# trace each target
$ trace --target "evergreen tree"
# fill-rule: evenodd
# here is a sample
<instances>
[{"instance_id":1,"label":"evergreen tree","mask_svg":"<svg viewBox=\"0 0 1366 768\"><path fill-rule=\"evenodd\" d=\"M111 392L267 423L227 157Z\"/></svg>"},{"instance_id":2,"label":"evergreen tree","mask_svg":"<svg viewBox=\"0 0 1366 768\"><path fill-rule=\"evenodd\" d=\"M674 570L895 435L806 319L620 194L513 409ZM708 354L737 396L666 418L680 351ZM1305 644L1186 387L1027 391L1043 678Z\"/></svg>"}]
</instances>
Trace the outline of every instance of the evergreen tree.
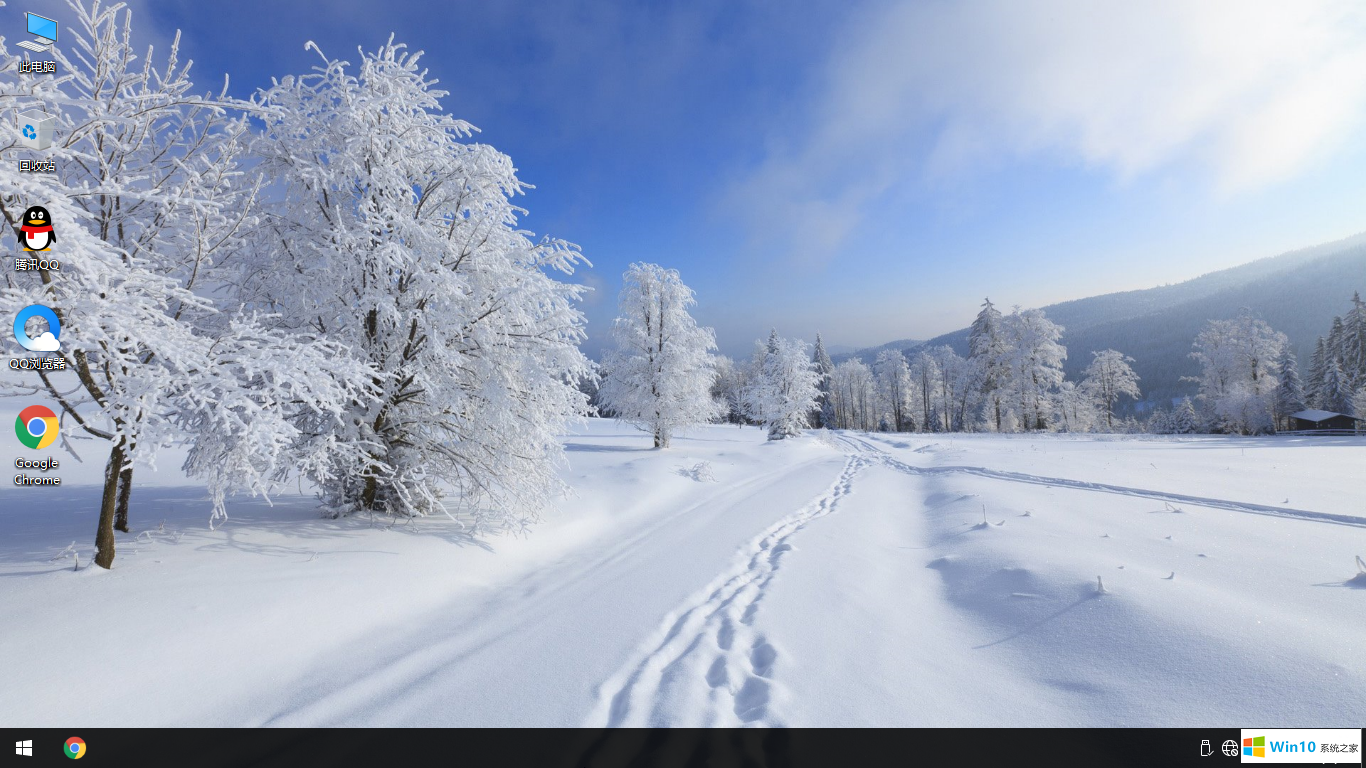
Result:
<instances>
[{"instance_id":1,"label":"evergreen tree","mask_svg":"<svg viewBox=\"0 0 1366 768\"><path fill-rule=\"evenodd\" d=\"M1355 390L1366 386L1366 303L1361 298L1358 292L1354 292L1352 299L1353 308L1344 316L1343 325L1341 363L1349 384Z\"/></svg>"},{"instance_id":2,"label":"evergreen tree","mask_svg":"<svg viewBox=\"0 0 1366 768\"><path fill-rule=\"evenodd\" d=\"M1185 397L1172 413L1170 421L1172 434L1192 434L1200 431L1200 421L1193 403L1190 397Z\"/></svg>"},{"instance_id":3,"label":"evergreen tree","mask_svg":"<svg viewBox=\"0 0 1366 768\"><path fill-rule=\"evenodd\" d=\"M818 333L816 337L815 348L813 355L813 363L820 378L818 403L818 407L813 413L812 419L814 428L827 428L832 426L834 422L834 409L830 394L834 365L824 346L822 336Z\"/></svg>"},{"instance_id":4,"label":"evergreen tree","mask_svg":"<svg viewBox=\"0 0 1366 768\"><path fill-rule=\"evenodd\" d=\"M1297 358L1288 343L1284 348L1277 364L1279 371L1279 384L1274 402L1277 425L1281 429L1289 429L1289 415L1302 410L1306 407L1304 386L1299 373Z\"/></svg>"},{"instance_id":5,"label":"evergreen tree","mask_svg":"<svg viewBox=\"0 0 1366 768\"><path fill-rule=\"evenodd\" d=\"M1173 431L1171 420L1171 416L1166 409L1157 406L1148 417L1146 431L1152 434L1171 434Z\"/></svg>"},{"instance_id":6,"label":"evergreen tree","mask_svg":"<svg viewBox=\"0 0 1366 768\"><path fill-rule=\"evenodd\" d=\"M768 427L768 440L778 440L800 435L802 427L808 424L811 412L816 409L819 392L819 375L808 351L808 344L799 340L790 340L779 337L775 328L766 344L756 344L756 352L752 364L751 381L746 393L746 410L750 417Z\"/></svg>"},{"instance_id":7,"label":"evergreen tree","mask_svg":"<svg viewBox=\"0 0 1366 768\"><path fill-rule=\"evenodd\" d=\"M1334 359L1328 367L1321 393L1321 409L1332 412L1347 414L1352 411L1352 398L1353 394L1346 376L1339 361Z\"/></svg>"},{"instance_id":8,"label":"evergreen tree","mask_svg":"<svg viewBox=\"0 0 1366 768\"><path fill-rule=\"evenodd\" d=\"M990 417L997 432L1002 431L1004 406L1006 395L1004 388L1009 374L1006 345L1002 330L1003 317L987 297L971 326L969 333L969 358L974 361L980 373L980 387L984 400L990 408Z\"/></svg>"},{"instance_id":9,"label":"evergreen tree","mask_svg":"<svg viewBox=\"0 0 1366 768\"><path fill-rule=\"evenodd\" d=\"M1322 408L1324 383L1327 377L1328 368L1331 363L1331 358L1328 352L1327 342L1323 337L1319 337L1316 342L1315 348L1311 358L1308 380L1305 384L1305 398L1308 406L1314 408Z\"/></svg>"}]
</instances>

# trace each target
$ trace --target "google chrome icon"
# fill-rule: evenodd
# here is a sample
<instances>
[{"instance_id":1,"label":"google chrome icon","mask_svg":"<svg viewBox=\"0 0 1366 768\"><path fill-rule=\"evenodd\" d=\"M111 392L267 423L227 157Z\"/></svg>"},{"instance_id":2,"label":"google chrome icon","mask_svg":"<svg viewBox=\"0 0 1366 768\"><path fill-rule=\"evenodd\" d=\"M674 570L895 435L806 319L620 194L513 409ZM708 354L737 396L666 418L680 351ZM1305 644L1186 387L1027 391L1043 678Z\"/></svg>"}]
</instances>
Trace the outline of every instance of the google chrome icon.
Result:
<instances>
[{"instance_id":1,"label":"google chrome icon","mask_svg":"<svg viewBox=\"0 0 1366 768\"><path fill-rule=\"evenodd\" d=\"M79 759L85 755L87 750L86 743L80 737L71 737L65 743L64 754L71 759Z\"/></svg>"},{"instance_id":2,"label":"google chrome icon","mask_svg":"<svg viewBox=\"0 0 1366 768\"><path fill-rule=\"evenodd\" d=\"M22 444L31 449L41 450L51 445L56 441L59 429L57 417L49 408L39 405L32 405L21 410L15 424L16 435Z\"/></svg>"}]
</instances>

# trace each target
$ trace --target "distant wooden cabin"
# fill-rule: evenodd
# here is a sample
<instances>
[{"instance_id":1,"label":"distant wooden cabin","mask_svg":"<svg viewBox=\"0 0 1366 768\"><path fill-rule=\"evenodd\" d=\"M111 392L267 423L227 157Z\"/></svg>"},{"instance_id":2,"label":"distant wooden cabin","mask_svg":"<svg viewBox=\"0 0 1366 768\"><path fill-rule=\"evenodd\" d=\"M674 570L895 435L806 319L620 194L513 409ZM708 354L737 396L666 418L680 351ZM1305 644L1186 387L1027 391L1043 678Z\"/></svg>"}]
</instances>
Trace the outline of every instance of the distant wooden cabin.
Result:
<instances>
[{"instance_id":1,"label":"distant wooden cabin","mask_svg":"<svg viewBox=\"0 0 1366 768\"><path fill-rule=\"evenodd\" d=\"M1291 429L1295 431L1320 431L1324 430L1347 431L1356 430L1363 420L1349 415L1321 410L1311 409L1298 412L1290 415Z\"/></svg>"}]
</instances>

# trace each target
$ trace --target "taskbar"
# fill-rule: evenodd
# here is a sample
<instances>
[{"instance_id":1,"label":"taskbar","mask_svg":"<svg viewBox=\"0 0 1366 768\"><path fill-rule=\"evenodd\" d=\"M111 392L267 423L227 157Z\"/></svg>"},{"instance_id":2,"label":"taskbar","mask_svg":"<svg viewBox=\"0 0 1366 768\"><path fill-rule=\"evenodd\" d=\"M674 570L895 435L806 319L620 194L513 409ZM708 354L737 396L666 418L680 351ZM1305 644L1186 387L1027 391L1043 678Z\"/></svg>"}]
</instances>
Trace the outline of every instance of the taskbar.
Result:
<instances>
[{"instance_id":1,"label":"taskbar","mask_svg":"<svg viewBox=\"0 0 1366 768\"><path fill-rule=\"evenodd\" d=\"M277 766L432 765L556 768L628 768L706 766L821 768L828 766L1086 766L1090 768L1142 766L1223 766L1238 763L1292 763L1361 765L1362 730L1334 728L892 728L662 729L524 728L157 728L29 729L5 727L16 743L16 756L0 764L37 766L75 759L90 765L151 766L191 766L195 768L272 768Z\"/></svg>"}]
</instances>

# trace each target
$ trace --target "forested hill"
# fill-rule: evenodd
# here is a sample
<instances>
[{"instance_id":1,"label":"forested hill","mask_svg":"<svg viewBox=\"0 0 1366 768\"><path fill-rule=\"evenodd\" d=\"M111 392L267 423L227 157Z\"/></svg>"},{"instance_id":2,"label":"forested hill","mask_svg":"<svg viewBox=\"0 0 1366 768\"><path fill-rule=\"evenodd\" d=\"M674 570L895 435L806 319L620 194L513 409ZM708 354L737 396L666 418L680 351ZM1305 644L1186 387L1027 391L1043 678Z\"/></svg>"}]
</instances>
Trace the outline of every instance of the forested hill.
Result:
<instances>
[{"instance_id":1,"label":"forested hill","mask_svg":"<svg viewBox=\"0 0 1366 768\"><path fill-rule=\"evenodd\" d=\"M1196 392L1194 385L1180 378L1198 374L1198 366L1189 356L1194 338L1208 320L1230 318L1245 306L1287 336L1305 368L1316 338L1327 333L1333 317L1347 311L1353 291L1366 292L1366 232L1353 237L1260 260L1176 284L1074 300L1044 307L1047 317L1065 328L1062 341L1069 351L1065 369L1068 379L1078 380L1093 351L1114 348L1136 359L1133 367L1140 376L1145 400L1155 402ZM951 345L959 354L967 355L967 328L924 341L923 346ZM922 345L899 346L896 342L842 357L857 357L871 363L879 350L895 346L911 353ZM1008 312L1012 302L1010 296L992 296L1001 310Z\"/></svg>"},{"instance_id":2,"label":"forested hill","mask_svg":"<svg viewBox=\"0 0 1366 768\"><path fill-rule=\"evenodd\" d=\"M855 351L838 353L831 353L832 361L837 364L856 357L871 365L879 353L885 350L901 350L909 356L909 350L916 349L927 342L915 339L901 339L873 347L859 349Z\"/></svg>"}]
</instances>

